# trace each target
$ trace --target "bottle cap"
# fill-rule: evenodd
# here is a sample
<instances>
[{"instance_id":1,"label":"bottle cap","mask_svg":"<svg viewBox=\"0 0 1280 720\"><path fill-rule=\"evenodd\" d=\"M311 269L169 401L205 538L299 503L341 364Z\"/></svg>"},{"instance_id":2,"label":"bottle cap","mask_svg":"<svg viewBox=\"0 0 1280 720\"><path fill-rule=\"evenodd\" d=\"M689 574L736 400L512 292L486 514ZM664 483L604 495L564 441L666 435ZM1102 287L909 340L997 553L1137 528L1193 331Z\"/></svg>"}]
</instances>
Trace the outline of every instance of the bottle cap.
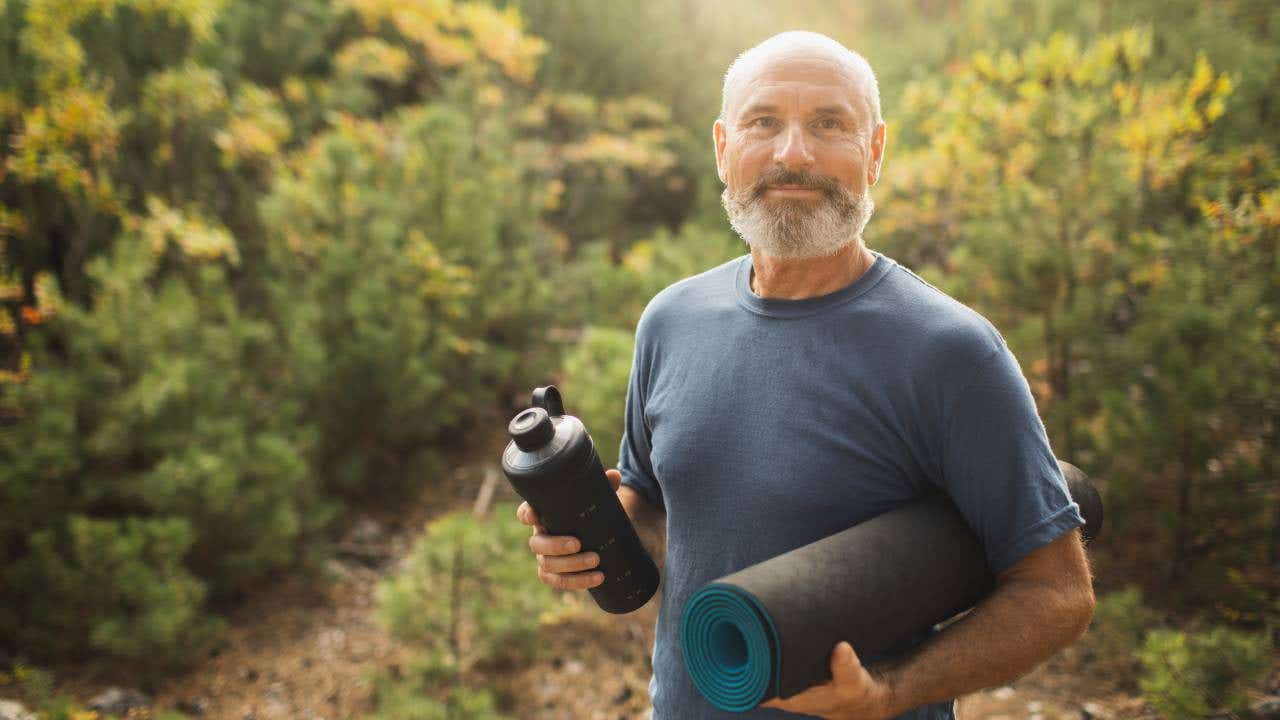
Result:
<instances>
[{"instance_id":1,"label":"bottle cap","mask_svg":"<svg viewBox=\"0 0 1280 720\"><path fill-rule=\"evenodd\" d=\"M519 413L511 421L508 428L510 436L520 449L527 452L539 449L551 441L555 434L555 427L547 411L540 407L534 407Z\"/></svg>"}]
</instances>

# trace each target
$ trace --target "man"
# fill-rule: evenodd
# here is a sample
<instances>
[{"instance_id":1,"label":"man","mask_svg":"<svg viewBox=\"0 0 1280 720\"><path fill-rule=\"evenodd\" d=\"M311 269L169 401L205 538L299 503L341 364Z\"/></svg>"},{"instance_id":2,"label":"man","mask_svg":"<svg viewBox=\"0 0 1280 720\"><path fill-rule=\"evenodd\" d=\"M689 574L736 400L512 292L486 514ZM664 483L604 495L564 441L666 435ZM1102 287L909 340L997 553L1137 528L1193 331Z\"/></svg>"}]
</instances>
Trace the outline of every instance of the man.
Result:
<instances>
[{"instance_id":1,"label":"man","mask_svg":"<svg viewBox=\"0 0 1280 720\"><path fill-rule=\"evenodd\" d=\"M721 115L712 130L728 219L750 247L750 254L674 284L652 298L638 325L619 468L607 472L628 512L655 553L665 525L664 575L650 688L655 720L695 718L954 718L953 697L1013 680L1084 633L1095 602L1077 527L1084 523L1067 489L1018 363L991 323L889 258L864 246L861 235L873 209L867 190L879 177L886 139L874 73L862 57L820 34L787 31L740 55L726 74ZM744 714L720 712L697 693L684 666L678 636L679 619L689 595L706 583L938 491L949 494L982 543L998 587L967 616L879 658L859 658L847 642L833 636L830 681ZM593 553L579 553L572 538L547 536L526 503L517 515L536 530L530 541L543 581L558 588L590 588L601 580Z\"/></svg>"}]
</instances>

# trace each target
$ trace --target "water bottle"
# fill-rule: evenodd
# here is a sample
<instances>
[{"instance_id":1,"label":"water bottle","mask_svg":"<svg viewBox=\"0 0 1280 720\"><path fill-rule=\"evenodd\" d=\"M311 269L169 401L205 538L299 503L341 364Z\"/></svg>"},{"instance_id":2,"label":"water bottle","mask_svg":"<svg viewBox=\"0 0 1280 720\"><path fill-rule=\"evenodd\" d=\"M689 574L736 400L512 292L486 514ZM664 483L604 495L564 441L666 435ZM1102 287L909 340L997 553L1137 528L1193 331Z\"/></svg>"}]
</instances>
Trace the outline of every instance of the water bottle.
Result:
<instances>
[{"instance_id":1,"label":"water bottle","mask_svg":"<svg viewBox=\"0 0 1280 720\"><path fill-rule=\"evenodd\" d=\"M595 551L600 559L596 569L604 574L604 582L587 590L601 609L614 614L628 613L642 607L656 591L660 576L654 561L646 551L607 476L587 430L577 417L564 414L561 395L554 385L535 389L531 407L515 415L507 428L512 439L503 452L502 469L517 493L533 508L549 535L570 535L578 538L582 552Z\"/></svg>"}]
</instances>

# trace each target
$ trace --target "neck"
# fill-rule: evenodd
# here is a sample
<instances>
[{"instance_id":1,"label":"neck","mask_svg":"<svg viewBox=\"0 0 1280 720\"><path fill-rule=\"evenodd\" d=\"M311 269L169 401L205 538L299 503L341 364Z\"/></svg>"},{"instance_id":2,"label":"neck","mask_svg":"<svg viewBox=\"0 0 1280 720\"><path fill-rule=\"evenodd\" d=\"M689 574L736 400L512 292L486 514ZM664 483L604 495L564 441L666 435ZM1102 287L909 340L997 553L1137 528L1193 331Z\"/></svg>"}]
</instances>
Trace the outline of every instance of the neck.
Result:
<instances>
[{"instance_id":1,"label":"neck","mask_svg":"<svg viewBox=\"0 0 1280 720\"><path fill-rule=\"evenodd\" d=\"M799 259L783 259L769 256L753 247L751 251L753 271L751 281L751 288L759 297L766 298L797 300L829 294L849 285L862 276L874 261L874 256L859 238L831 256Z\"/></svg>"}]
</instances>

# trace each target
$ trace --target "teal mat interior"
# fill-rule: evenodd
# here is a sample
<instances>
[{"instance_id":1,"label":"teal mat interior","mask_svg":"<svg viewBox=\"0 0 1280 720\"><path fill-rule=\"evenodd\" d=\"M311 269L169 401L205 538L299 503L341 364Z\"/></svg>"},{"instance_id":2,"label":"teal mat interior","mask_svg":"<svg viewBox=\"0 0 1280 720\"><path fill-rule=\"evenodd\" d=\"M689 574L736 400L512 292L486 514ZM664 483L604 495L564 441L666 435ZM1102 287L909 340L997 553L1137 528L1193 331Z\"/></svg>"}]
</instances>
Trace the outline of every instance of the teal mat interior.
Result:
<instances>
[{"instance_id":1,"label":"teal mat interior","mask_svg":"<svg viewBox=\"0 0 1280 720\"><path fill-rule=\"evenodd\" d=\"M760 702L775 695L781 672L781 655L778 634L771 618L755 597L737 586L725 583L712 583L697 591L687 603L681 622L680 635L685 662L695 686L716 707L725 711L742 712L755 708Z\"/></svg>"}]
</instances>

